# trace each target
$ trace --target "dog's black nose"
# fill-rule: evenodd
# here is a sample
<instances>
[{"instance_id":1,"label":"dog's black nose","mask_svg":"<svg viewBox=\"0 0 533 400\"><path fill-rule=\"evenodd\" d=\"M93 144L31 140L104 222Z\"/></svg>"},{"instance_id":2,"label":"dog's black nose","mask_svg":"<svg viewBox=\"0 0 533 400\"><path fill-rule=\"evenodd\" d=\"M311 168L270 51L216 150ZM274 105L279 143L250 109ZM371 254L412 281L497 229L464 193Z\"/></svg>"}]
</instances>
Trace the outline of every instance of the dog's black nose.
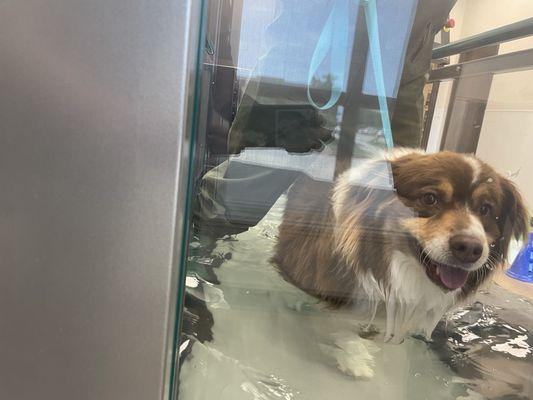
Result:
<instances>
[{"instance_id":1,"label":"dog's black nose","mask_svg":"<svg viewBox=\"0 0 533 400\"><path fill-rule=\"evenodd\" d=\"M479 260L483 252L483 246L480 240L470 236L464 235L455 235L450 239L449 244L451 250L454 257L461 262L468 263L473 263Z\"/></svg>"}]
</instances>

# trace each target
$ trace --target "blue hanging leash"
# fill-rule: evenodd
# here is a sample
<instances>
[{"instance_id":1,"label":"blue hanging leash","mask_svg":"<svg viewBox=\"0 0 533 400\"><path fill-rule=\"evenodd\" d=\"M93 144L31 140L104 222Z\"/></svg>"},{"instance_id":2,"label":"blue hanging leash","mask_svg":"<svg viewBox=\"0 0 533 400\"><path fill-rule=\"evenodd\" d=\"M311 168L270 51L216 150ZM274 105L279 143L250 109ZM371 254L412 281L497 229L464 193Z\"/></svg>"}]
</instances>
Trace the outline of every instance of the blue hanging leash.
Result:
<instances>
[{"instance_id":1,"label":"blue hanging leash","mask_svg":"<svg viewBox=\"0 0 533 400\"><path fill-rule=\"evenodd\" d=\"M307 86L307 96L310 103L319 110L326 110L334 106L339 100L346 75L348 47L349 11L349 0L336 0L332 10L321 33L310 63ZM330 57L330 73L332 80L331 94L329 100L323 105L318 105L313 99L310 91L313 78L317 72L319 67L325 60L329 53Z\"/></svg>"},{"instance_id":2,"label":"blue hanging leash","mask_svg":"<svg viewBox=\"0 0 533 400\"><path fill-rule=\"evenodd\" d=\"M394 146L386 93L384 74L379 36L376 0L363 0L363 3L365 11L365 16L368 32L370 53L374 75L382 125L386 144L389 149Z\"/></svg>"},{"instance_id":3,"label":"blue hanging leash","mask_svg":"<svg viewBox=\"0 0 533 400\"><path fill-rule=\"evenodd\" d=\"M340 98L342 87L346 78L346 69L348 49L349 16L349 0L336 0L320 36L311 61L308 78L307 95L309 102L315 107L321 110L325 110L334 106ZM369 46L372 68L374 75L382 125L387 148L393 148L393 140L387 100L379 34L376 0L362 0L369 39ZM313 99L310 91L312 80L320 65L330 53L330 71L332 78L332 86L330 98L324 105L320 106Z\"/></svg>"}]
</instances>

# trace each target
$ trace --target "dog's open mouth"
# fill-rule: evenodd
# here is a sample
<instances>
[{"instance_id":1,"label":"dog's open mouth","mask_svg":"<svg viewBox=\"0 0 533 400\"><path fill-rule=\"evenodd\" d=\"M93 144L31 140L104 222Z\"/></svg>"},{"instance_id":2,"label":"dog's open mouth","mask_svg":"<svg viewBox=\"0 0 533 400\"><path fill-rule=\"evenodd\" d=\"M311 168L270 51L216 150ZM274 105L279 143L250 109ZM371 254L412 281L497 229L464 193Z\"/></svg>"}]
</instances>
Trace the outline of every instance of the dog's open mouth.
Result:
<instances>
[{"instance_id":1,"label":"dog's open mouth","mask_svg":"<svg viewBox=\"0 0 533 400\"><path fill-rule=\"evenodd\" d=\"M426 273L429 279L438 286L446 290L454 290L464 286L468 278L469 272L461 268L439 263L430 258L423 250L419 244L418 246L419 258L424 267L425 267Z\"/></svg>"},{"instance_id":2,"label":"dog's open mouth","mask_svg":"<svg viewBox=\"0 0 533 400\"><path fill-rule=\"evenodd\" d=\"M468 271L460 268L438 263L435 262L428 257L423 255L423 264L426 268L426 273L431 280L438 285L448 290L454 290L463 286L466 282L468 278Z\"/></svg>"}]
</instances>

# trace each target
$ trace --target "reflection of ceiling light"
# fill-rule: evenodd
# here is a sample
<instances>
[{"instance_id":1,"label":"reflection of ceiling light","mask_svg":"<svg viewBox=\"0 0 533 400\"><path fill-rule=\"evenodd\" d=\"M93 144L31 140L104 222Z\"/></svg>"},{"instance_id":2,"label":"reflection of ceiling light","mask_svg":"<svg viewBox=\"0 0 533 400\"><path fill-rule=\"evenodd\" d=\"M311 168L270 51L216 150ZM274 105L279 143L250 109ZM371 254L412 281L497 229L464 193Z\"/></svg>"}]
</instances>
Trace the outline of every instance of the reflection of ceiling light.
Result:
<instances>
[{"instance_id":1,"label":"reflection of ceiling light","mask_svg":"<svg viewBox=\"0 0 533 400\"><path fill-rule=\"evenodd\" d=\"M186 286L191 288L195 288L199 286L199 282L197 278L193 276L187 276L186 279Z\"/></svg>"}]
</instances>

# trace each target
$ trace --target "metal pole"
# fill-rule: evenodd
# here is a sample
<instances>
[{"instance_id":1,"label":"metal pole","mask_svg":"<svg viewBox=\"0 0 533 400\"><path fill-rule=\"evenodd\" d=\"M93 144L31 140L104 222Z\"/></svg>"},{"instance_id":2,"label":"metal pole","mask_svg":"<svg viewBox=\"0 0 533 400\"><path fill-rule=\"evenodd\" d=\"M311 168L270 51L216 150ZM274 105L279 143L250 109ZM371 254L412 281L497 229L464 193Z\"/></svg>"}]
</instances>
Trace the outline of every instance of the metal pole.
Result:
<instances>
[{"instance_id":1,"label":"metal pole","mask_svg":"<svg viewBox=\"0 0 533 400\"><path fill-rule=\"evenodd\" d=\"M436 47L433 51L432 58L437 59L482 47L518 39L524 37L533 35L533 17L501 27L491 30L460 40L442 46Z\"/></svg>"},{"instance_id":2,"label":"metal pole","mask_svg":"<svg viewBox=\"0 0 533 400\"><path fill-rule=\"evenodd\" d=\"M367 28L364 13L364 8L359 6L353 45L349 73L349 78L346 92L340 136L338 145L335 169L335 177L350 167L354 149L357 126L359 119L359 113L362 97L362 89L364 81L368 49L368 39Z\"/></svg>"}]
</instances>

